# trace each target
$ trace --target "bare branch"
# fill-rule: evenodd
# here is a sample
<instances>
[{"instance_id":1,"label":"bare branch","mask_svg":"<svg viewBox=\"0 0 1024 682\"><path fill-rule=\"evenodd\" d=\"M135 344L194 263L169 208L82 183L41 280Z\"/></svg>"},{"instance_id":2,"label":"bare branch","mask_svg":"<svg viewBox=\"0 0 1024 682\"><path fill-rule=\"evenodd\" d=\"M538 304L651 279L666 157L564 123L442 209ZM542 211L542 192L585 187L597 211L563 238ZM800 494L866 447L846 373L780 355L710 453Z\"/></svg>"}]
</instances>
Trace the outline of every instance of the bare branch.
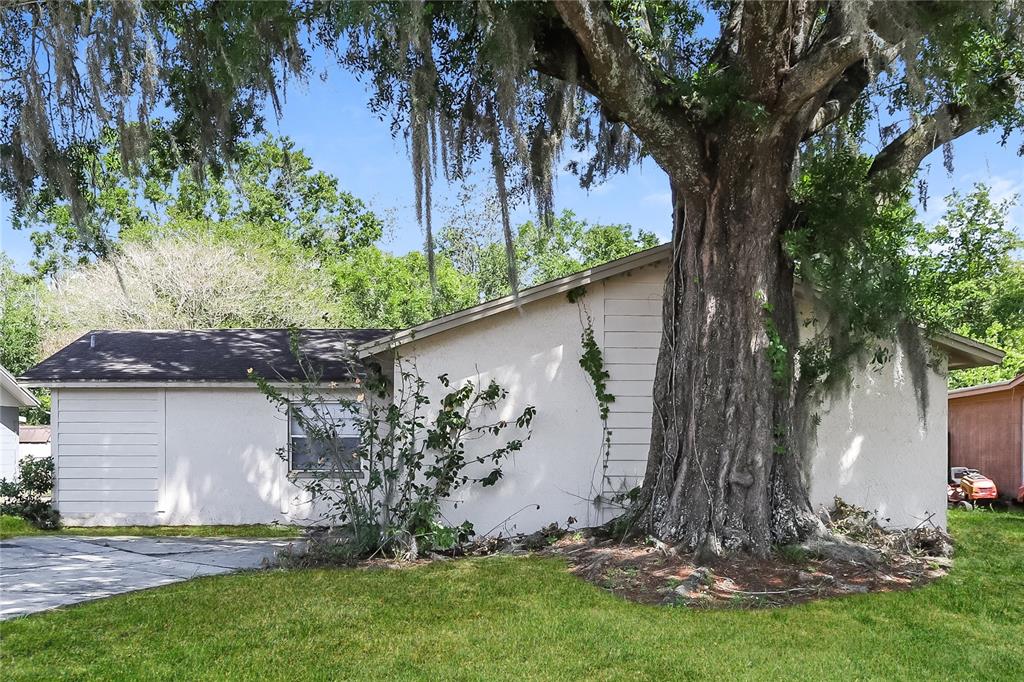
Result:
<instances>
[{"instance_id":1,"label":"bare branch","mask_svg":"<svg viewBox=\"0 0 1024 682\"><path fill-rule=\"evenodd\" d=\"M862 60L853 65L847 70L825 98L824 103L820 106L811 119L803 138L805 140L816 134L847 114L856 102L870 82L870 75L866 61Z\"/></svg>"},{"instance_id":2,"label":"bare branch","mask_svg":"<svg viewBox=\"0 0 1024 682\"><path fill-rule=\"evenodd\" d=\"M786 73L780 95L780 110L785 113L794 113L800 110L806 103L822 93L833 89L841 77L853 66L864 60L867 56L863 37L853 32L840 31L838 35L828 39L812 49L808 55L798 62Z\"/></svg>"},{"instance_id":3,"label":"bare branch","mask_svg":"<svg viewBox=\"0 0 1024 682\"><path fill-rule=\"evenodd\" d=\"M887 145L875 158L869 171L869 178L874 179L896 175L898 179L905 181L913 177L921 162L933 151L943 145L956 139L980 126L984 121L984 117L971 108L954 104L945 104L922 119Z\"/></svg>"},{"instance_id":4,"label":"bare branch","mask_svg":"<svg viewBox=\"0 0 1024 682\"><path fill-rule=\"evenodd\" d=\"M681 180L695 182L698 178L697 168L701 158L696 135L681 110L658 106L658 102L665 100L651 67L642 61L612 18L604 4L587 0L560 0L555 4L558 12L586 60L593 83L600 91L602 101L613 117L627 124L664 169Z\"/></svg>"}]
</instances>

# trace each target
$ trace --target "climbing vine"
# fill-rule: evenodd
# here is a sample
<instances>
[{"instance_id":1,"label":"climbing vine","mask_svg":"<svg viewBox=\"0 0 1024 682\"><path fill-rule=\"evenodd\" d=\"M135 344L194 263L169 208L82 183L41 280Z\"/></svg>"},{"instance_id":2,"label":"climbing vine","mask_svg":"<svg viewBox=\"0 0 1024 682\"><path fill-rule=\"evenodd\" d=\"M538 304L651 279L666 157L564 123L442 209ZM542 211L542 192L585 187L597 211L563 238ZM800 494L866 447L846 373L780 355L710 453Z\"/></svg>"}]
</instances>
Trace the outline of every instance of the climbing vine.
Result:
<instances>
[{"instance_id":1,"label":"climbing vine","mask_svg":"<svg viewBox=\"0 0 1024 682\"><path fill-rule=\"evenodd\" d=\"M605 367L602 349L596 340L593 327L593 319L583 301L586 291L585 287L580 286L568 291L567 296L570 303L575 303L578 307L582 329L581 338L581 353L579 364L591 380L598 405L602 428L601 447L598 460L602 469L601 481L605 480L610 458L612 430L607 426L611 403L615 401L615 396L608 391L607 383L610 378L610 374ZM602 490L598 490L594 499L595 504L599 504L603 501Z\"/></svg>"},{"instance_id":2,"label":"climbing vine","mask_svg":"<svg viewBox=\"0 0 1024 682\"><path fill-rule=\"evenodd\" d=\"M774 308L763 292L758 292L757 297L764 313L763 325L768 341L766 351L772 370L772 378L776 386L784 386L789 378L789 360L787 347L784 343L772 316Z\"/></svg>"},{"instance_id":3,"label":"climbing vine","mask_svg":"<svg viewBox=\"0 0 1024 682\"><path fill-rule=\"evenodd\" d=\"M581 337L582 352L579 363L591 379L595 390L595 396L598 402L602 421L607 421L611 403L615 400L615 396L608 392L607 383L610 375L605 368L602 350L595 340L591 316L584 312L586 322Z\"/></svg>"}]
</instances>

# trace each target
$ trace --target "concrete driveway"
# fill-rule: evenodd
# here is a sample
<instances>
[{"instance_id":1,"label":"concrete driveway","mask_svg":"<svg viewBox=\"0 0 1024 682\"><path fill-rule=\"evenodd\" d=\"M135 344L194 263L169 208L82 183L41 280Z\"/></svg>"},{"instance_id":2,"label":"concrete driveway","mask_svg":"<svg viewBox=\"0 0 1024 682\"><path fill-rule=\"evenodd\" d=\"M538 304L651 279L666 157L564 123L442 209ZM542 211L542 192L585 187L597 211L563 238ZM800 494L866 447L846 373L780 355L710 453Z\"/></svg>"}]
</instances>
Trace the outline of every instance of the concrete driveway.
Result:
<instances>
[{"instance_id":1,"label":"concrete driveway","mask_svg":"<svg viewBox=\"0 0 1024 682\"><path fill-rule=\"evenodd\" d=\"M122 593L165 585L197 577L265 567L274 563L277 552L297 541L283 539L160 537L84 537L44 536L0 540L0 620Z\"/></svg>"}]
</instances>

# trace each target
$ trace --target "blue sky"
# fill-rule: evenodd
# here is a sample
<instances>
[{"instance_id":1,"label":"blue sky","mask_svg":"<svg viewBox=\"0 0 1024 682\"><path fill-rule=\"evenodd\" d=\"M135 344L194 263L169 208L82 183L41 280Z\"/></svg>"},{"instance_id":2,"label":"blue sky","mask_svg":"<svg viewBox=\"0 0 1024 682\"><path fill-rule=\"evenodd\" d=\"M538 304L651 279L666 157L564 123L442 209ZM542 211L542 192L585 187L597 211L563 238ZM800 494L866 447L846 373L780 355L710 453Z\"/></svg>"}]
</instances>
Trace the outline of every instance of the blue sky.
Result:
<instances>
[{"instance_id":1,"label":"blue sky","mask_svg":"<svg viewBox=\"0 0 1024 682\"><path fill-rule=\"evenodd\" d=\"M334 69L326 82L314 77L307 86L291 84L280 121L270 120L270 130L293 138L319 168L338 177L343 188L362 198L369 206L389 220L391 227L382 246L401 254L422 246L423 234L415 219L413 181L403 138L393 138L388 123L377 119L366 107L367 93L351 74ZM648 161L588 192L581 189L575 177L563 171L557 176L556 208L568 208L591 222L622 223L653 231L666 241L671 233L670 197L667 177L653 162ZM1017 135L1004 147L1000 146L997 131L983 135L973 134L955 143L954 172L950 176L942 166L941 152L934 153L925 163L930 198L927 212L921 218L931 223L941 214L942 198L954 187L967 191L976 181L990 184L996 197L1024 196L1024 161L1014 153L1023 140ZM23 269L32 255L28 234L11 228L10 205L0 200L0 248ZM453 202L458 188L439 185L435 192L435 206ZM483 171L473 181L482 191L490 187L491 177ZM1012 216L1019 229L1024 226L1024 208L1017 206ZM518 222L533 216L530 207L519 207L515 216Z\"/></svg>"}]
</instances>

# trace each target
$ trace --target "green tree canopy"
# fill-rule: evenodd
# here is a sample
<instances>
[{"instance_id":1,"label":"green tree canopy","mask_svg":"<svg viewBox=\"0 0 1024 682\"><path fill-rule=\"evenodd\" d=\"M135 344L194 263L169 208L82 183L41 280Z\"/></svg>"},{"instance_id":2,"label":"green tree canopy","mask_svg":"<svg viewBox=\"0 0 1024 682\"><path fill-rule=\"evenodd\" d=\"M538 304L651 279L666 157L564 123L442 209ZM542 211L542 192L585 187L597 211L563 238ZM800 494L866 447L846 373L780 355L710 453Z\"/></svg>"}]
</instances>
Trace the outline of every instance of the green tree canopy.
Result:
<instances>
[{"instance_id":1,"label":"green tree canopy","mask_svg":"<svg viewBox=\"0 0 1024 682\"><path fill-rule=\"evenodd\" d=\"M360 199L341 189L337 178L314 168L311 159L289 139L266 137L256 141L240 141L230 164L217 174L211 169L199 180L173 149L165 126L155 124L149 134L149 152L137 175L125 168L114 131L106 131L101 149L91 155L86 166L87 180L92 189L86 198L87 216L84 229L74 223L71 203L48 185L28 196L15 216L15 227L33 230L32 238L35 248L34 270L48 276L64 268L109 255L119 242L146 241L161 237L213 234L253 248L288 249L296 246L318 260L331 260L374 243L382 236L383 222Z\"/></svg>"},{"instance_id":2,"label":"green tree canopy","mask_svg":"<svg viewBox=\"0 0 1024 682\"><path fill-rule=\"evenodd\" d=\"M914 239L915 255L913 262L915 294L922 317L941 327L975 339L988 342L1006 351L1007 355L1001 366L958 371L950 375L951 388L1011 378L1024 371L1024 263L1020 259L1020 250L1024 245L1017 227L1008 221L1012 200L993 201L987 187L978 184L967 194L955 192L946 198L946 211L934 229L920 229Z\"/></svg>"},{"instance_id":3,"label":"green tree canopy","mask_svg":"<svg viewBox=\"0 0 1024 682\"><path fill-rule=\"evenodd\" d=\"M44 292L43 286L36 278L18 273L15 269L13 261L5 255L0 254L0 364L16 376L38 361L43 330L39 312L39 304Z\"/></svg>"},{"instance_id":4,"label":"green tree canopy","mask_svg":"<svg viewBox=\"0 0 1024 682\"><path fill-rule=\"evenodd\" d=\"M401 329L459 310L470 307L480 302L476 283L472 277L459 271L443 256L437 258L435 287L432 291L425 254L415 251L402 256L393 255L372 246L358 250L328 266L337 294L338 316L354 327Z\"/></svg>"},{"instance_id":5,"label":"green tree canopy","mask_svg":"<svg viewBox=\"0 0 1024 682\"><path fill-rule=\"evenodd\" d=\"M578 218L573 211L566 209L543 223L528 221L514 229L515 264L521 286L530 286L562 277L658 245L658 239L654 233L642 229L635 232L631 225L619 224L591 224ZM509 282L505 245L501 242L500 231L494 223L487 224L487 211L473 212L473 217L480 220L475 228L457 221L447 223L440 231L437 245L439 254L450 259L457 269L475 278L481 298L488 300L511 294L513 285Z\"/></svg>"}]
</instances>

